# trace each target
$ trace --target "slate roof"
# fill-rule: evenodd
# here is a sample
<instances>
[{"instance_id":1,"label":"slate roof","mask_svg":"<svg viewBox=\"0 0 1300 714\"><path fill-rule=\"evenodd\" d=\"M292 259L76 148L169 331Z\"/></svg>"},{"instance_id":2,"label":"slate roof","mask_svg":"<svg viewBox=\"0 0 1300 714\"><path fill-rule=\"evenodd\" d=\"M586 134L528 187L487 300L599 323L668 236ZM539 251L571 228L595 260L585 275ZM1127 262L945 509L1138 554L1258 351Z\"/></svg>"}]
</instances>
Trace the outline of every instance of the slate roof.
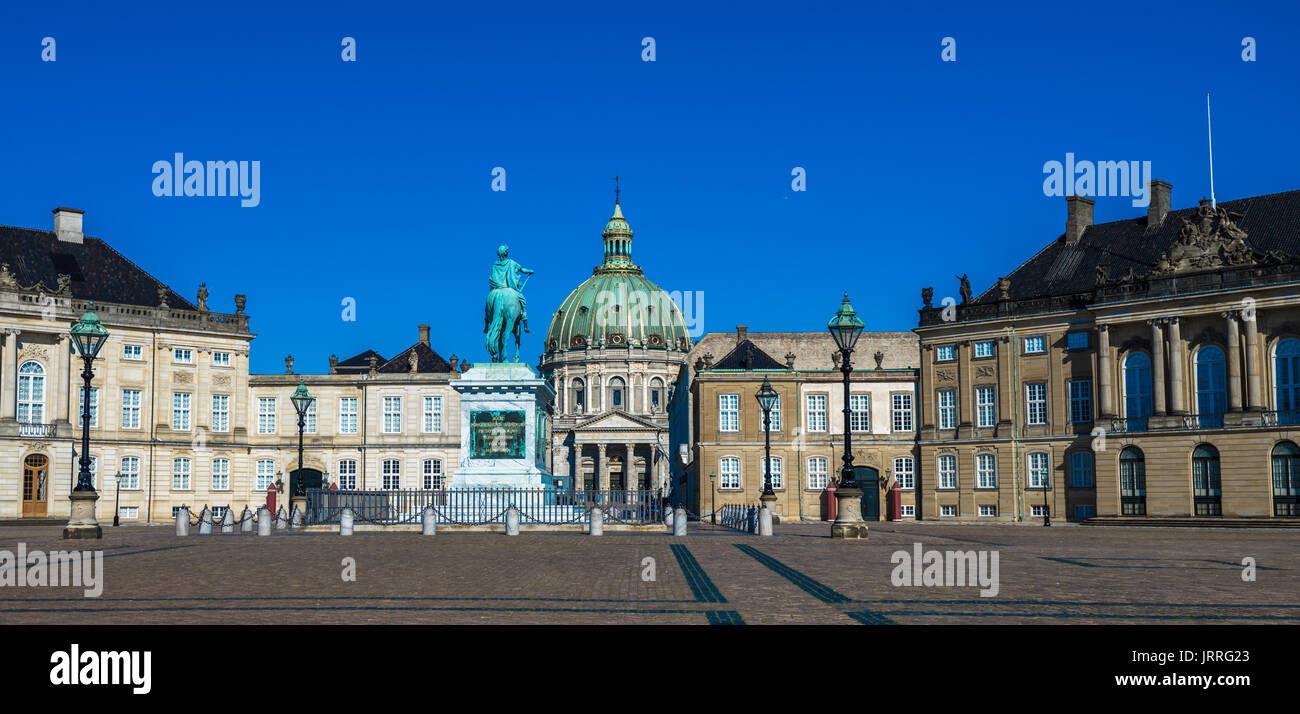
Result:
<instances>
[{"instance_id":1,"label":"slate roof","mask_svg":"<svg viewBox=\"0 0 1300 714\"><path fill-rule=\"evenodd\" d=\"M417 355L417 372L422 373L452 372L450 364L439 355L428 345L422 342L417 343L399 353L378 368L379 373L410 373L409 354L414 350Z\"/></svg>"},{"instance_id":2,"label":"slate roof","mask_svg":"<svg viewBox=\"0 0 1300 714\"><path fill-rule=\"evenodd\" d=\"M8 263L9 269L21 286L30 287L41 281L51 293L57 289L59 273L69 275L71 279L70 288L73 298L157 308L159 303L157 289L161 282L100 239L87 236L81 244L60 241L54 232L5 226L0 226L0 262ZM171 308L194 310L196 306L169 288L167 302Z\"/></svg>"},{"instance_id":3,"label":"slate roof","mask_svg":"<svg viewBox=\"0 0 1300 714\"><path fill-rule=\"evenodd\" d=\"M1194 206L1169 212L1160 226L1148 233L1146 216L1090 226L1076 245L1067 245L1064 233L1011 273L1009 295L1014 300L1086 292L1095 289L1097 264L1108 264L1108 274L1113 281L1132 268L1136 275L1146 274L1176 239L1185 219L1192 217L1198 208ZM1300 190L1217 203L1219 207L1242 216L1235 223L1246 232L1248 246L1263 255L1276 250L1289 255L1300 254ZM976 304L997 303L999 294L996 283L972 301Z\"/></svg>"},{"instance_id":4,"label":"slate roof","mask_svg":"<svg viewBox=\"0 0 1300 714\"><path fill-rule=\"evenodd\" d=\"M760 369L764 370L773 369L783 370L788 369L786 365L770 356L749 339L745 339L720 360L712 365L711 369ZM752 364L746 366L745 361L746 349L752 349Z\"/></svg>"},{"instance_id":5,"label":"slate roof","mask_svg":"<svg viewBox=\"0 0 1300 714\"><path fill-rule=\"evenodd\" d=\"M365 350L365 351L347 359L340 361L336 366L336 372L341 373L350 373L367 372L369 368L369 359L373 354L377 359L377 364L382 365L387 362L386 358L373 350Z\"/></svg>"}]
</instances>

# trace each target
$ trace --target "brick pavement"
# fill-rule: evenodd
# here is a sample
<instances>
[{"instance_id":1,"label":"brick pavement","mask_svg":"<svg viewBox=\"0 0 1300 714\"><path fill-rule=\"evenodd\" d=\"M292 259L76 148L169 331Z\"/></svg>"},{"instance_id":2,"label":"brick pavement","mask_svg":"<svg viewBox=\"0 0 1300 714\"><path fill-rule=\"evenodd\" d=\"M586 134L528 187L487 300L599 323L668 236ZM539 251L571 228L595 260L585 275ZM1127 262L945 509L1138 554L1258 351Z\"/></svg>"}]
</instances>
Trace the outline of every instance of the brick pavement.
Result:
<instances>
[{"instance_id":1,"label":"brick pavement","mask_svg":"<svg viewBox=\"0 0 1300 714\"><path fill-rule=\"evenodd\" d=\"M692 522L687 538L645 533L610 534L597 538L569 533L527 533L513 538L498 534L360 534L346 539L333 534L279 532L267 539L250 535L174 536L170 527L109 527L100 543L60 541L58 527L0 526L0 550L15 551L20 540L31 550L103 549L105 574L102 597L86 599L79 588L0 587L0 623L120 624L127 623L548 623L705 624L748 623L882 624L957 623L1300 623L1300 532L1277 530L1043 527L1005 524L973 525L905 522L876 524L868 542L833 542L826 524L782 524L774 538L761 538ZM891 554L919 543L938 550L997 550L1001 585L997 597L980 598L977 587L893 587ZM1259 564L1256 583L1242 582L1240 562L1249 555ZM343 558L356 559L356 582L342 580ZM654 558L655 580L641 578L645 557Z\"/></svg>"}]
</instances>

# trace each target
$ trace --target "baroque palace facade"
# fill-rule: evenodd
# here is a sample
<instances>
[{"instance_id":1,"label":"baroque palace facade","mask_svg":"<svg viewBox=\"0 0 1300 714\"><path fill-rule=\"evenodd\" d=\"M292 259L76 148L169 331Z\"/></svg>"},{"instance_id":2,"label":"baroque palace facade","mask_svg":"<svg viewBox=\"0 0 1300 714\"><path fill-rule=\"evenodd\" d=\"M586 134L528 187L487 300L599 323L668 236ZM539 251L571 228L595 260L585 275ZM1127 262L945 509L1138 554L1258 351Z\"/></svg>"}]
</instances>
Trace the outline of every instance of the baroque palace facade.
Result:
<instances>
[{"instance_id":1,"label":"baroque palace facade","mask_svg":"<svg viewBox=\"0 0 1300 714\"><path fill-rule=\"evenodd\" d=\"M923 518L1129 517L1241 517L1282 518L1300 516L1300 257L1300 192L1280 193L1172 211L1171 185L1153 180L1148 215L1093 226L1091 198L1068 197L1066 232L976 298L963 279L961 304L935 307L932 289L924 289L919 328L921 402L919 443L923 468L917 498Z\"/></svg>"},{"instance_id":2,"label":"baroque palace facade","mask_svg":"<svg viewBox=\"0 0 1300 714\"><path fill-rule=\"evenodd\" d=\"M692 349L677 395L674 444L689 446L686 502L705 519L725 504L755 505L764 489L765 437L770 436L774 515L784 520L822 520L829 517L827 486L838 479L844 451L843 382L838 351L829 332L749 333L746 326L738 326L736 333L709 333ZM885 516L885 492L896 482L899 486L901 516L908 519L918 516L916 491L921 473L916 443L918 336L907 332L865 332L857 342L850 382L850 424L854 464L878 479L878 492L863 495L879 504L873 514ZM764 433L763 414L755 396L765 377L780 396L770 415L769 434Z\"/></svg>"},{"instance_id":3,"label":"baroque palace facade","mask_svg":"<svg viewBox=\"0 0 1300 714\"><path fill-rule=\"evenodd\" d=\"M346 488L433 488L447 486L459 457L458 399L449 384L459 376L457 357L447 362L429 347L428 326L420 326L418 342L389 360L371 350L344 361L331 358L329 375L296 375L288 357L284 375L249 375L250 329L243 295L235 295L235 313L210 312L203 286L192 304L99 239L83 235L81 210L56 208L53 231L0 227L0 330L3 339L0 387L0 518L66 516L78 466L81 431L81 360L70 343L68 327L88 309L93 309L112 334L95 361L91 392L91 453L100 521L111 520L120 472L120 514L125 522L158 522L172 517L174 507L255 508L265 502L268 487L278 483L285 493L328 481ZM297 464L297 415L288 397L302 379L318 400L306 420L306 464Z\"/></svg>"}]
</instances>

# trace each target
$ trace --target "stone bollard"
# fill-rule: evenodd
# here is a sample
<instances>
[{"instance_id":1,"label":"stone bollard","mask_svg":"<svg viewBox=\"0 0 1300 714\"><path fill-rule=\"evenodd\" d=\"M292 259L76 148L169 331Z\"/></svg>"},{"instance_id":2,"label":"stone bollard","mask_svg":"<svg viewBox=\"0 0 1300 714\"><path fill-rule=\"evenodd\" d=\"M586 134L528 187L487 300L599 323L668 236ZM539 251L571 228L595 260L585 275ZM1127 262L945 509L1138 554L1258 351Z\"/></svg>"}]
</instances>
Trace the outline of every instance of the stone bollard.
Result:
<instances>
[{"instance_id":1,"label":"stone bollard","mask_svg":"<svg viewBox=\"0 0 1300 714\"><path fill-rule=\"evenodd\" d=\"M673 522L673 536L687 536L687 515L684 507L676 507Z\"/></svg>"},{"instance_id":2,"label":"stone bollard","mask_svg":"<svg viewBox=\"0 0 1300 714\"><path fill-rule=\"evenodd\" d=\"M252 512L246 504L245 508L240 517L241 521L240 527L242 533L253 533L255 524Z\"/></svg>"},{"instance_id":3,"label":"stone bollard","mask_svg":"<svg viewBox=\"0 0 1300 714\"><path fill-rule=\"evenodd\" d=\"M506 534L510 536L515 536L519 535L520 527L520 515L519 510L512 505L507 508L506 515Z\"/></svg>"},{"instance_id":4,"label":"stone bollard","mask_svg":"<svg viewBox=\"0 0 1300 714\"><path fill-rule=\"evenodd\" d=\"M773 536L773 522L772 513L769 508L765 507L759 510L757 535L764 536Z\"/></svg>"},{"instance_id":5,"label":"stone bollard","mask_svg":"<svg viewBox=\"0 0 1300 714\"><path fill-rule=\"evenodd\" d=\"M298 506L294 506L292 511L291 522L294 527L299 527L303 526L305 518L303 511Z\"/></svg>"},{"instance_id":6,"label":"stone bollard","mask_svg":"<svg viewBox=\"0 0 1300 714\"><path fill-rule=\"evenodd\" d=\"M343 536L349 536L353 535L354 525L354 513L350 507L344 507L341 512L339 524L339 534Z\"/></svg>"},{"instance_id":7,"label":"stone bollard","mask_svg":"<svg viewBox=\"0 0 1300 714\"><path fill-rule=\"evenodd\" d=\"M286 529L288 526L288 521L285 514L285 510L282 505L278 510L278 511L275 517L275 529Z\"/></svg>"},{"instance_id":8,"label":"stone bollard","mask_svg":"<svg viewBox=\"0 0 1300 714\"><path fill-rule=\"evenodd\" d=\"M675 510L671 507L665 508L665 514L664 521L669 533L674 532L674 527L673 529Z\"/></svg>"},{"instance_id":9,"label":"stone bollard","mask_svg":"<svg viewBox=\"0 0 1300 714\"><path fill-rule=\"evenodd\" d=\"M599 536L603 535L603 511L598 507L593 507L590 512L590 522L589 535L595 536Z\"/></svg>"},{"instance_id":10,"label":"stone bollard","mask_svg":"<svg viewBox=\"0 0 1300 714\"><path fill-rule=\"evenodd\" d=\"M183 505L177 509L175 519L175 534L178 536L189 536L189 511L188 507Z\"/></svg>"},{"instance_id":11,"label":"stone bollard","mask_svg":"<svg viewBox=\"0 0 1300 714\"><path fill-rule=\"evenodd\" d=\"M199 531L197 532L201 535L213 533L212 520L209 509L206 505L199 514Z\"/></svg>"},{"instance_id":12,"label":"stone bollard","mask_svg":"<svg viewBox=\"0 0 1300 714\"><path fill-rule=\"evenodd\" d=\"M272 533L272 517L269 510L266 506L261 506L257 513L257 532L258 536L270 536Z\"/></svg>"},{"instance_id":13,"label":"stone bollard","mask_svg":"<svg viewBox=\"0 0 1300 714\"><path fill-rule=\"evenodd\" d=\"M436 514L432 505L427 505L422 514L422 535L430 536L436 535Z\"/></svg>"},{"instance_id":14,"label":"stone bollard","mask_svg":"<svg viewBox=\"0 0 1300 714\"><path fill-rule=\"evenodd\" d=\"M227 508L221 522L221 533L234 533L234 523L233 512L228 506Z\"/></svg>"}]
</instances>

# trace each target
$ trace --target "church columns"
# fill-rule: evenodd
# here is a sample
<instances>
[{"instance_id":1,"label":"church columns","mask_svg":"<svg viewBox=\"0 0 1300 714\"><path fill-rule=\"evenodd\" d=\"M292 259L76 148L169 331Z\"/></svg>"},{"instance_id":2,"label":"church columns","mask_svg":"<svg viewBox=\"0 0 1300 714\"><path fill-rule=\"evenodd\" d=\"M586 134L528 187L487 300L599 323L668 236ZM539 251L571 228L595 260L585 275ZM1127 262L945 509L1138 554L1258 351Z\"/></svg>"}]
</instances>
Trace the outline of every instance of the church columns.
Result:
<instances>
[{"instance_id":1,"label":"church columns","mask_svg":"<svg viewBox=\"0 0 1300 714\"><path fill-rule=\"evenodd\" d=\"M635 446L632 442L625 443L626 452L626 456L623 473L623 484L625 489L631 490L637 488L637 483L638 479L635 467Z\"/></svg>"},{"instance_id":2,"label":"church columns","mask_svg":"<svg viewBox=\"0 0 1300 714\"><path fill-rule=\"evenodd\" d=\"M598 446L598 458L596 468L597 489L603 491L610 490L609 480L610 476L607 464L607 445L601 442Z\"/></svg>"},{"instance_id":3,"label":"church columns","mask_svg":"<svg viewBox=\"0 0 1300 714\"><path fill-rule=\"evenodd\" d=\"M1227 336L1226 347L1227 374L1229 407L1231 411L1238 412L1242 411L1241 364L1240 339L1237 315L1236 311L1229 311L1222 314L1226 319L1225 327Z\"/></svg>"}]
</instances>

